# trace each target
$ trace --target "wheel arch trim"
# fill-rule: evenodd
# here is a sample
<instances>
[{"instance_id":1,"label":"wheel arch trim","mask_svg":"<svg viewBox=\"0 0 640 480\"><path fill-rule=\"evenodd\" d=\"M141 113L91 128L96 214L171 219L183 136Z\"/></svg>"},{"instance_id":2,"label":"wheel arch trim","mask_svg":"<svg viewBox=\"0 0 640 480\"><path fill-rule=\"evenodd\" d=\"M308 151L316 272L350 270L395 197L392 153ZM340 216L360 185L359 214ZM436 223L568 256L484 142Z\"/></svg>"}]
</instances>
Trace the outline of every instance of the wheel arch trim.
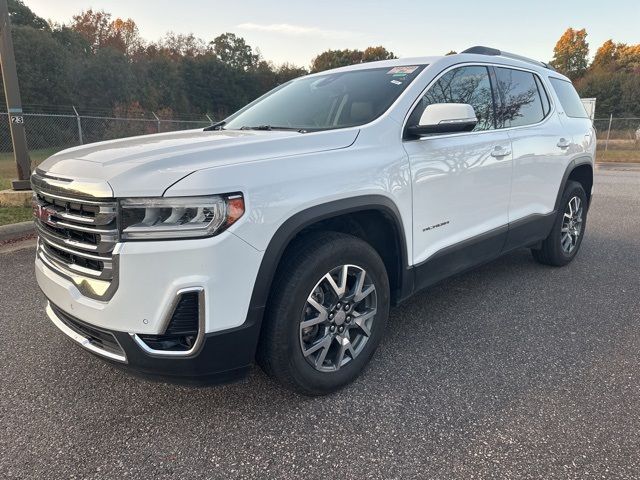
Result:
<instances>
[{"instance_id":1,"label":"wheel arch trim","mask_svg":"<svg viewBox=\"0 0 640 480\"><path fill-rule=\"evenodd\" d=\"M571 175L573 171L582 166L587 165L591 168L592 174L592 186L593 184L593 172L594 166L591 157L587 156L582 156L572 160L568 165L563 175L557 195L554 207L554 211L559 211L560 203L562 196L567 184L568 180ZM591 201L591 192L585 192L589 200L588 204L590 205Z\"/></svg>"},{"instance_id":2,"label":"wheel arch trim","mask_svg":"<svg viewBox=\"0 0 640 480\"><path fill-rule=\"evenodd\" d=\"M409 271L407 247L405 232L399 210L394 201L386 196L373 194L346 198L313 206L296 213L287 219L276 231L269 242L258 270L250 302L250 310L263 310L267 303L271 287L277 268L288 245L302 230L321 221L348 214L365 211L378 211L390 217L395 227L395 234L400 246L400 266L402 270L400 277L402 284L406 283L406 277L405 272ZM404 290L404 285L400 287Z\"/></svg>"}]
</instances>

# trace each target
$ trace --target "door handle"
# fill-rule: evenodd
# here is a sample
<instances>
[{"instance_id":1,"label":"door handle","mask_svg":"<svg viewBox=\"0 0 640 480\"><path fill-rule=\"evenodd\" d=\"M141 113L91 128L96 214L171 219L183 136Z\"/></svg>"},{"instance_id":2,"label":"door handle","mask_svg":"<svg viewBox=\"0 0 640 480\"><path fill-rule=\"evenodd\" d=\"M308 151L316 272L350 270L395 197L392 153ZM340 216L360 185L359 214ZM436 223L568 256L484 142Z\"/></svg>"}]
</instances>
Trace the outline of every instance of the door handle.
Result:
<instances>
[{"instance_id":1,"label":"door handle","mask_svg":"<svg viewBox=\"0 0 640 480\"><path fill-rule=\"evenodd\" d=\"M564 149L569 147L570 146L570 142L564 138L560 138L560 139L557 144L558 147Z\"/></svg>"},{"instance_id":2,"label":"door handle","mask_svg":"<svg viewBox=\"0 0 640 480\"><path fill-rule=\"evenodd\" d=\"M502 146L495 146L491 153L491 156L495 158L502 158L511 154L511 150Z\"/></svg>"}]
</instances>

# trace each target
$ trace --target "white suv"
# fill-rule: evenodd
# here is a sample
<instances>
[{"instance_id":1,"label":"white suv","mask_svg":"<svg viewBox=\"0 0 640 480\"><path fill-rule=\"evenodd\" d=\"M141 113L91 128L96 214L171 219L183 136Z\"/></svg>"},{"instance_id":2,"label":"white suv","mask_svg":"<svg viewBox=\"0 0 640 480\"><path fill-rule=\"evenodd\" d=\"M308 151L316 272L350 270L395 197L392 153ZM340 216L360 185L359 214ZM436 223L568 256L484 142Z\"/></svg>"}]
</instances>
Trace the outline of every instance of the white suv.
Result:
<instances>
[{"instance_id":1,"label":"white suv","mask_svg":"<svg viewBox=\"0 0 640 480\"><path fill-rule=\"evenodd\" d=\"M592 193L595 132L570 81L542 63L486 47L474 47L458 55L393 60L352 66L298 78L273 90L230 117L208 128L103 142L64 150L45 161L32 176L36 222L39 235L36 263L37 281L48 300L47 315L66 335L94 353L143 375L177 381L229 381L245 375L255 360L280 382L309 395L329 393L353 380L369 362L383 335L390 307L430 285L517 248L529 247L538 262L559 266L571 262L580 248Z\"/></svg>"}]
</instances>

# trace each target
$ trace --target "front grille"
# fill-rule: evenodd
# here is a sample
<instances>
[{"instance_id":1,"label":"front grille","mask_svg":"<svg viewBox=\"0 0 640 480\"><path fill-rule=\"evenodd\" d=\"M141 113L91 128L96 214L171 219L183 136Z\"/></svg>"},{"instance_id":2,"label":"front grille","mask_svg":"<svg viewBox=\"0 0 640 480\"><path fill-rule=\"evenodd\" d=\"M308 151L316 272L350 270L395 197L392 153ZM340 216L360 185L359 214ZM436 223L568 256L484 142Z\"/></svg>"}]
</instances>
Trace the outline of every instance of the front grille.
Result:
<instances>
[{"instance_id":1,"label":"front grille","mask_svg":"<svg viewBox=\"0 0 640 480\"><path fill-rule=\"evenodd\" d=\"M33 205L36 228L39 238L38 255L47 265L63 274L78 275L102 282L112 282L115 268L113 254L118 239L117 220L117 205L114 199L90 199L49 190L44 182L33 182L34 197ZM103 285L100 291L106 290Z\"/></svg>"},{"instance_id":2,"label":"front grille","mask_svg":"<svg viewBox=\"0 0 640 480\"><path fill-rule=\"evenodd\" d=\"M50 302L51 308L59 320L66 326L77 334L84 338L97 349L110 353L114 355L124 357L125 353L112 333L102 329L97 328L80 321L69 315Z\"/></svg>"}]
</instances>

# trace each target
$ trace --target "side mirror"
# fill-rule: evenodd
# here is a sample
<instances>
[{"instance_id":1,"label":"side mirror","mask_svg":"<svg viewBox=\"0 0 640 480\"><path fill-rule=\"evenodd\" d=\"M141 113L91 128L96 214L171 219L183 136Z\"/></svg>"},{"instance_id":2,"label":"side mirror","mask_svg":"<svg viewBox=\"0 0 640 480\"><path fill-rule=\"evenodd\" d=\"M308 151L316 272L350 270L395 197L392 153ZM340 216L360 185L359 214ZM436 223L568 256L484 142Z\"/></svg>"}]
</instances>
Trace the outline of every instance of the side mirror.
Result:
<instances>
[{"instance_id":1,"label":"side mirror","mask_svg":"<svg viewBox=\"0 0 640 480\"><path fill-rule=\"evenodd\" d=\"M418 125L409 126L407 130L411 135L421 136L433 134L444 133L467 132L473 130L478 121L474 110L472 106L468 104L456 103L442 103L428 105L422 114Z\"/></svg>"}]
</instances>

